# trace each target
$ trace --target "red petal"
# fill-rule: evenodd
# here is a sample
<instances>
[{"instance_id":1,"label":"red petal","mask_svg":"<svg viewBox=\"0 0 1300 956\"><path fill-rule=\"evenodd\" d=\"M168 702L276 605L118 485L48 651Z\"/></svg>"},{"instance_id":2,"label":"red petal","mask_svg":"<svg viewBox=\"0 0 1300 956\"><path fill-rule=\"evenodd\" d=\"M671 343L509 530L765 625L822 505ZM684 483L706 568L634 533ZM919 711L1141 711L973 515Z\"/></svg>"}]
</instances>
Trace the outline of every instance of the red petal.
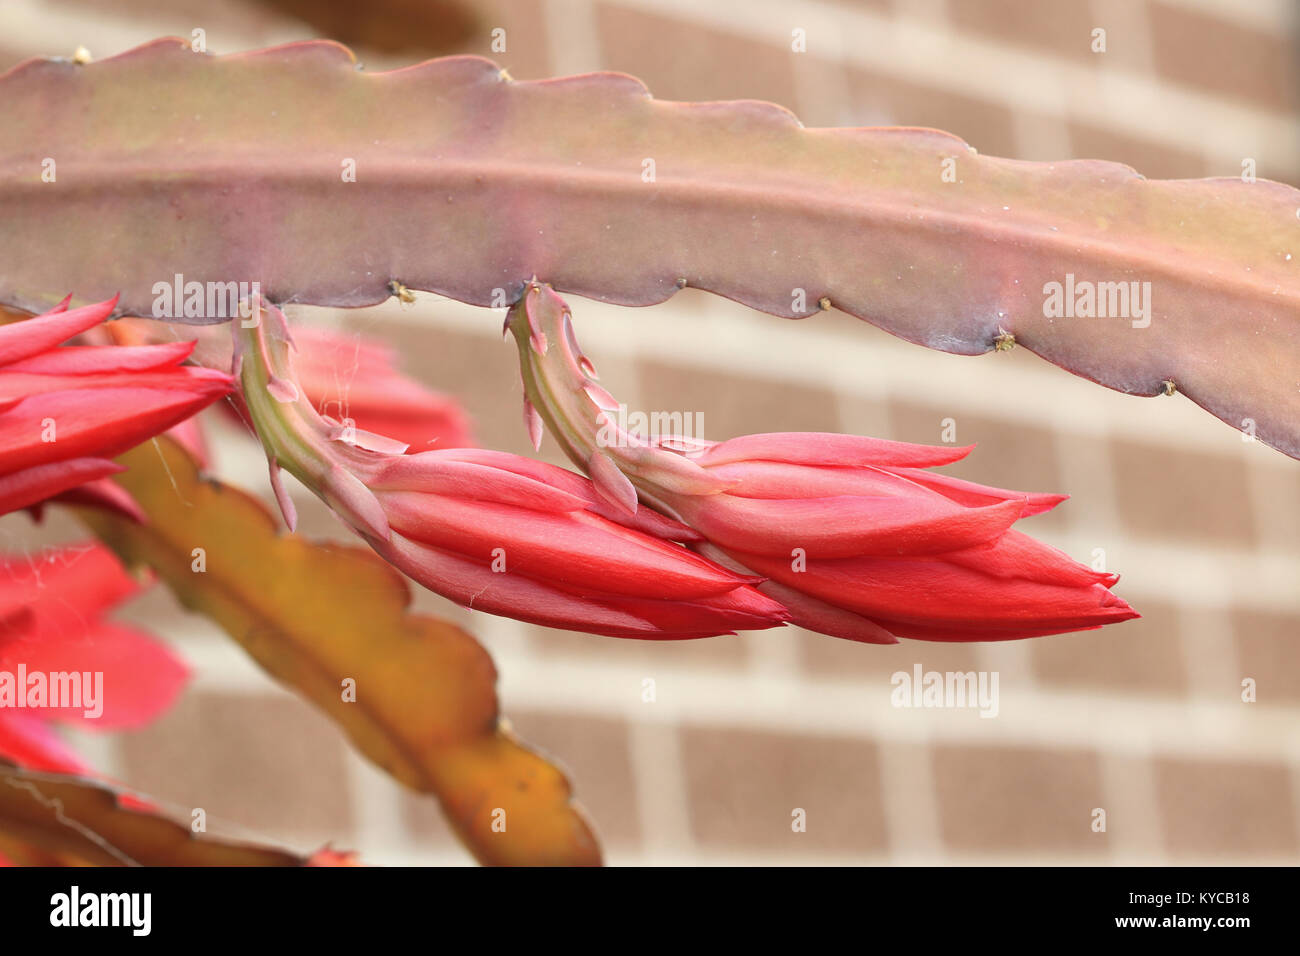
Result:
<instances>
[{"instance_id":1,"label":"red petal","mask_svg":"<svg viewBox=\"0 0 1300 956\"><path fill-rule=\"evenodd\" d=\"M20 637L11 636L0 643L0 664L6 659L6 654L34 640L57 639L76 639L105 611L139 590L139 584L125 570L110 550L100 544L84 544L52 550L33 558L11 556L0 559L0 607L21 606L30 610L33 620Z\"/></svg>"},{"instance_id":2,"label":"red petal","mask_svg":"<svg viewBox=\"0 0 1300 956\"><path fill-rule=\"evenodd\" d=\"M1032 629L1034 633L1073 630L1129 619L1137 615L1127 604L1098 583L1082 587L1029 581L1017 578L1004 579L937 560L918 558L861 558L827 561L808 561L806 571L794 572L789 562L739 552L733 556L745 566L818 599L872 618L897 635L907 637L890 622L972 631L971 640L980 640L979 631Z\"/></svg>"},{"instance_id":3,"label":"red petal","mask_svg":"<svg viewBox=\"0 0 1300 956\"><path fill-rule=\"evenodd\" d=\"M719 635L733 631L737 626L758 627L762 618L754 602L763 596L710 605L707 601L675 609L667 602L620 602L582 598L526 576L493 573L488 566L394 535L390 543L374 545L380 554L420 584L467 607L547 626L615 637L657 639L677 639ZM769 626L780 623L778 611L772 611L767 622Z\"/></svg>"},{"instance_id":4,"label":"red petal","mask_svg":"<svg viewBox=\"0 0 1300 956\"><path fill-rule=\"evenodd\" d=\"M97 325L110 315L117 303L117 296L110 301L85 306L69 311L56 310L25 320L0 326L0 366L35 356Z\"/></svg>"},{"instance_id":5,"label":"red petal","mask_svg":"<svg viewBox=\"0 0 1300 956\"><path fill-rule=\"evenodd\" d=\"M121 472L124 468L110 460L102 458L79 458L31 467L0 477L0 515L28 507L91 481Z\"/></svg>"},{"instance_id":6,"label":"red petal","mask_svg":"<svg viewBox=\"0 0 1300 956\"><path fill-rule=\"evenodd\" d=\"M693 638L703 636L729 634L739 630L760 630L782 625L789 620L789 612L784 605L754 588L745 585L724 594L691 600L671 601L652 601L630 598L620 598L607 601L611 606L634 613L654 623L658 628L679 638Z\"/></svg>"},{"instance_id":7,"label":"red petal","mask_svg":"<svg viewBox=\"0 0 1300 956\"><path fill-rule=\"evenodd\" d=\"M1118 574L1097 571L1076 561L1063 552L1015 530L1011 530L1001 537L993 547L978 547L946 554L945 561L988 574L1000 579L1018 578L1043 583L1086 587L1098 583L1110 586L1118 581Z\"/></svg>"},{"instance_id":8,"label":"red petal","mask_svg":"<svg viewBox=\"0 0 1300 956\"><path fill-rule=\"evenodd\" d=\"M58 495L53 499L61 503L94 507L107 511L141 524L147 523L146 516L130 493L117 482L105 478L82 484Z\"/></svg>"},{"instance_id":9,"label":"red petal","mask_svg":"<svg viewBox=\"0 0 1300 956\"><path fill-rule=\"evenodd\" d=\"M670 502L685 520L710 541L727 549L790 557L793 549L802 548L809 558L840 558L861 555L934 554L990 542L1006 532L1021 515L1022 502L1011 501L980 508L963 507L939 497L865 497L847 496L791 500L742 498L725 494L703 498L685 497Z\"/></svg>"},{"instance_id":10,"label":"red petal","mask_svg":"<svg viewBox=\"0 0 1300 956\"><path fill-rule=\"evenodd\" d=\"M771 460L813 465L841 465L845 466L874 465L923 467L950 464L966 456L974 446L929 446L835 433L796 433L754 434L731 439L713 445L695 460L706 466L746 460Z\"/></svg>"},{"instance_id":11,"label":"red petal","mask_svg":"<svg viewBox=\"0 0 1300 956\"><path fill-rule=\"evenodd\" d=\"M1024 493L982 485L940 473L910 468L890 469L908 479L942 494L954 501L969 506L980 506L1003 500L1022 500L1027 503L1022 518L1046 512L1067 499L1069 495L1044 493Z\"/></svg>"},{"instance_id":12,"label":"red petal","mask_svg":"<svg viewBox=\"0 0 1300 956\"><path fill-rule=\"evenodd\" d=\"M193 352L197 341L181 341L155 345L131 346L62 346L5 366L4 371L56 376L63 375L75 376L111 372L143 372L177 366Z\"/></svg>"},{"instance_id":13,"label":"red petal","mask_svg":"<svg viewBox=\"0 0 1300 956\"><path fill-rule=\"evenodd\" d=\"M768 461L743 461L709 467L709 472L731 482L729 493L737 497L772 499L816 498L846 496L885 497L926 497L938 495L908 479L882 468L810 465Z\"/></svg>"},{"instance_id":14,"label":"red petal","mask_svg":"<svg viewBox=\"0 0 1300 956\"><path fill-rule=\"evenodd\" d=\"M94 390L128 388L173 391L198 391L213 384L229 383L229 376L215 370L191 366L175 366L166 368L142 371L120 370L104 371L84 374L58 375L36 374L0 369L0 394L8 398L28 398L50 393L73 391L89 392Z\"/></svg>"},{"instance_id":15,"label":"red petal","mask_svg":"<svg viewBox=\"0 0 1300 956\"><path fill-rule=\"evenodd\" d=\"M587 506L587 500L537 479L500 468L452 458L441 452L434 451L393 458L386 462L367 483L375 491L416 491L505 504L549 512L581 510Z\"/></svg>"},{"instance_id":16,"label":"red petal","mask_svg":"<svg viewBox=\"0 0 1300 956\"><path fill-rule=\"evenodd\" d=\"M784 606L790 613L789 623L808 630L857 642L886 645L898 644L898 638L870 619L822 601L775 581L766 580L755 587ZM698 552L730 570L740 573L750 573L753 569L746 568L720 549L706 543L694 547Z\"/></svg>"},{"instance_id":17,"label":"red petal","mask_svg":"<svg viewBox=\"0 0 1300 956\"><path fill-rule=\"evenodd\" d=\"M9 472L55 461L85 457L112 457L178 423L228 392L231 381L226 375L189 367L175 371L191 373L177 379L174 389L138 388L127 387L99 390L68 390L30 398L0 415L0 472ZM42 441L47 418L54 422L56 441Z\"/></svg>"},{"instance_id":18,"label":"red petal","mask_svg":"<svg viewBox=\"0 0 1300 956\"><path fill-rule=\"evenodd\" d=\"M523 575L595 597L609 595L675 599L722 593L745 581L677 545L631 531L587 511L547 513L505 505L408 492L380 492L380 496L394 530L407 537L488 565L503 552L506 572L497 576Z\"/></svg>"},{"instance_id":19,"label":"red petal","mask_svg":"<svg viewBox=\"0 0 1300 956\"><path fill-rule=\"evenodd\" d=\"M76 723L85 729L100 730L137 728L154 719L171 705L184 687L189 677L188 668L166 646L138 631L111 623L100 623L74 636L45 636L29 643L17 656L26 666L28 671L102 674L102 714L98 718L85 716L83 707L46 709L49 718Z\"/></svg>"},{"instance_id":20,"label":"red petal","mask_svg":"<svg viewBox=\"0 0 1300 956\"><path fill-rule=\"evenodd\" d=\"M522 475L561 489L588 502L588 510L624 526L661 539L675 541L698 541L703 539L699 533L649 507L638 507L635 516L630 516L624 511L611 505L601 496L597 494L591 481L581 475L557 466L504 452L485 449L458 449L447 454L458 460L481 463Z\"/></svg>"}]
</instances>

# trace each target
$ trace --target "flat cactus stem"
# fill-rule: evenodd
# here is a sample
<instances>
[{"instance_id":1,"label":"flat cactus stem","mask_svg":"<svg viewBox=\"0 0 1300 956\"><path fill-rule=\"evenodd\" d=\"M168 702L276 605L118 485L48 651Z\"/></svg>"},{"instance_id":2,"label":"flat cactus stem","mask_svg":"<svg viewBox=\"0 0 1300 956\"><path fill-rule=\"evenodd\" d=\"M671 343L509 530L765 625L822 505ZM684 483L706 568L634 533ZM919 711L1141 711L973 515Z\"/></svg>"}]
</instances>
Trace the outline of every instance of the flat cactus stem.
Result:
<instances>
[{"instance_id":1,"label":"flat cactus stem","mask_svg":"<svg viewBox=\"0 0 1300 956\"><path fill-rule=\"evenodd\" d=\"M782 108L755 101L687 104L654 100L637 79L607 72L538 82L513 82L488 60L457 56L387 73L363 74L346 47L314 41L219 58L191 52L187 41L166 38L98 63L30 60L0 78L0 303L37 312L74 290L81 302L122 294L122 313L157 314L155 283L256 281L271 301L352 307L374 304L402 289L434 291L475 305L507 305L535 275L563 292L624 305L650 306L687 284L781 316L802 317L832 305L915 343L968 355L1013 343L1108 387L1145 396L1175 390L1293 457L1300 457L1300 191L1282 184L1225 179L1150 182L1123 165L1097 161L1032 163L981 156L956 137L925 129L808 129ZM1085 294L1107 309L1107 318L1086 316ZM1051 283L1064 290L1054 314Z\"/></svg>"}]
</instances>

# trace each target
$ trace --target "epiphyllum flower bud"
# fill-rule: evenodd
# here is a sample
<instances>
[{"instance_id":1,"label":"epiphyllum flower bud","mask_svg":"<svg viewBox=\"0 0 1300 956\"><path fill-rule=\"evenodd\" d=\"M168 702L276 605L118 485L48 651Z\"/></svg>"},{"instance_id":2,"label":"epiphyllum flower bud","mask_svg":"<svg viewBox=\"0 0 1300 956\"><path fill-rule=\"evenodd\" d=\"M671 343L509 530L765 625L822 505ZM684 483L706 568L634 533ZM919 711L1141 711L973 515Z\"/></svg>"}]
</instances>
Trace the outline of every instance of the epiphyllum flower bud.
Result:
<instances>
[{"instance_id":1,"label":"epiphyllum flower bud","mask_svg":"<svg viewBox=\"0 0 1300 956\"><path fill-rule=\"evenodd\" d=\"M769 579L758 587L790 609L792 623L847 639L892 644L900 637L939 641L1004 640L1086 629L1138 616L1107 589L1119 576L1095 571L1011 528L1018 519L1053 508L1064 496L1019 493L975 484L926 470L964 458L970 448L933 447L836 434L802 433L754 435L721 442L635 435L620 427L615 400L594 381L594 370L576 343L568 307L549 286L532 283L506 319L518 346L526 398L525 418L536 444L544 420L571 459L590 475L601 495L627 515L637 513L637 499L682 522L707 539L695 549L740 573L758 573Z\"/></svg>"},{"instance_id":2,"label":"epiphyllum flower bud","mask_svg":"<svg viewBox=\"0 0 1300 956\"><path fill-rule=\"evenodd\" d=\"M73 497L134 513L134 506L118 486L104 479L123 469L110 458L186 419L230 392L232 380L219 371L181 365L193 348L193 342L143 346L58 346L65 341L98 325L112 312L116 299L68 311L65 302L49 313L0 327L0 514L30 506L54 496Z\"/></svg>"},{"instance_id":3,"label":"epiphyllum flower bud","mask_svg":"<svg viewBox=\"0 0 1300 956\"><path fill-rule=\"evenodd\" d=\"M673 542L699 538L687 528L647 511L632 517L607 506L585 478L556 467L502 453L472 449L433 450L407 455L405 445L322 416L299 388L291 362L292 343L281 311L266 305L259 323L247 328L235 321L236 365L249 413L268 453L274 490L291 529L295 512L279 476L283 467L320 497L390 563L427 588L469 607L540 624L618 637L690 638L779 625L788 617L783 606L752 588L755 578L727 570Z\"/></svg>"}]
</instances>

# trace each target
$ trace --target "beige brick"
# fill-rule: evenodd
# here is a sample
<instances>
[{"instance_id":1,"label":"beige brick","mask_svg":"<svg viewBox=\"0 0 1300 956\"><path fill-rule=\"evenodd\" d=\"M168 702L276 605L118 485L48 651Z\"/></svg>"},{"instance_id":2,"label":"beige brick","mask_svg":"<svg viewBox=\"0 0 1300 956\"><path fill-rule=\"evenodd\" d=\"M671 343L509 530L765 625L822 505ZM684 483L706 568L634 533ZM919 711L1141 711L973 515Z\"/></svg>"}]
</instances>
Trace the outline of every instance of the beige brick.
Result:
<instances>
[{"instance_id":1,"label":"beige brick","mask_svg":"<svg viewBox=\"0 0 1300 956\"><path fill-rule=\"evenodd\" d=\"M603 4L597 8L597 22L604 68L629 73L643 80L657 99L699 101L757 98L793 109L795 102L791 57L798 56L786 46L767 44L679 20Z\"/></svg>"},{"instance_id":2,"label":"beige brick","mask_svg":"<svg viewBox=\"0 0 1300 956\"><path fill-rule=\"evenodd\" d=\"M1071 2L1046 3L1041 0L959 0L948 5L953 24L962 30L1055 56L1096 62L1099 55L1091 51L1093 27L1105 25L1094 23L1087 3Z\"/></svg>"},{"instance_id":3,"label":"beige brick","mask_svg":"<svg viewBox=\"0 0 1300 956\"><path fill-rule=\"evenodd\" d=\"M311 846L330 840L345 849L351 841L351 793L345 765L344 737L328 719L299 699L191 690L162 718L141 730L120 736L123 781L153 797L186 808L204 808L212 831L231 826L272 839Z\"/></svg>"},{"instance_id":4,"label":"beige brick","mask_svg":"<svg viewBox=\"0 0 1300 956\"><path fill-rule=\"evenodd\" d=\"M872 742L827 736L810 736L690 725L680 731L689 794L691 826L697 844L708 849L731 850L752 849L768 854L866 854L882 852L886 841L880 792L879 768L875 746ZM798 807L806 812L807 832L792 832L793 811Z\"/></svg>"},{"instance_id":5,"label":"beige brick","mask_svg":"<svg viewBox=\"0 0 1300 956\"><path fill-rule=\"evenodd\" d=\"M1246 493L1248 486L1245 466L1239 459L1184 449L1152 446L1125 439L1112 441L1115 480L1121 521L1130 534L1190 543L1250 547L1255 543L1254 513Z\"/></svg>"},{"instance_id":6,"label":"beige brick","mask_svg":"<svg viewBox=\"0 0 1300 956\"><path fill-rule=\"evenodd\" d=\"M1253 678L1256 683L1257 702L1265 705L1294 704L1300 701L1300 615L1241 609L1233 613L1233 623L1241 674L1234 676L1238 685L1243 678Z\"/></svg>"},{"instance_id":7,"label":"beige brick","mask_svg":"<svg viewBox=\"0 0 1300 956\"><path fill-rule=\"evenodd\" d=\"M1182 84L1250 102L1254 105L1281 111L1294 110L1300 101L1294 39L1280 32L1266 32L1205 12L1156 0L1148 4L1148 15L1156 69L1162 76Z\"/></svg>"},{"instance_id":8,"label":"beige brick","mask_svg":"<svg viewBox=\"0 0 1300 956\"><path fill-rule=\"evenodd\" d=\"M834 394L828 390L772 381L746 375L739 371L706 370L647 359L641 363L641 391L646 411L679 411L685 413L702 412L704 437L715 440L756 433L790 431L837 431L838 413Z\"/></svg>"},{"instance_id":9,"label":"beige brick","mask_svg":"<svg viewBox=\"0 0 1300 956\"><path fill-rule=\"evenodd\" d=\"M1282 765L1162 758L1155 763L1166 850L1175 855L1221 855L1262 861L1296 854L1297 842L1293 798L1287 769Z\"/></svg>"},{"instance_id":10,"label":"beige brick","mask_svg":"<svg viewBox=\"0 0 1300 956\"><path fill-rule=\"evenodd\" d=\"M945 745L934 748L933 757L944 841L951 850L980 853L1023 853L1044 859L1054 853L1104 854L1109 835L1092 831L1092 809L1104 806L1098 762L1095 752L1065 749L1043 750L1021 747L979 747L968 745Z\"/></svg>"}]
</instances>

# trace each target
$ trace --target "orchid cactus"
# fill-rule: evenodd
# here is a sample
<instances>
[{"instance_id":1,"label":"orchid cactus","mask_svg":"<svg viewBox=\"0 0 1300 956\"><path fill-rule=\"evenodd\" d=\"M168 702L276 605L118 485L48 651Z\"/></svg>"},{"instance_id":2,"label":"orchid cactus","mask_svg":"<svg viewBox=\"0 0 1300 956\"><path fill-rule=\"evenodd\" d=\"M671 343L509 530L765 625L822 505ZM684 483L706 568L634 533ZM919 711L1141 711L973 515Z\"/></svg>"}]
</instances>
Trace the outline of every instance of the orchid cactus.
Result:
<instances>
[{"instance_id":1,"label":"orchid cactus","mask_svg":"<svg viewBox=\"0 0 1300 956\"><path fill-rule=\"evenodd\" d=\"M1118 624L1138 615L1113 589L1119 580L1019 531L1017 522L1060 505L1066 496L995 488L941 472L973 450L822 432L727 436L647 435L627 427L580 345L565 294L649 307L690 286L792 319L836 307L922 345L968 355L1024 346L1075 374L1135 395L1181 394L1293 457L1300 456L1300 287L1290 249L1300 193L1282 184L1144 180L1125 167L1099 162L1036 164L980 156L948 134L916 129L806 129L784 110L758 102L691 104L655 101L634 78L606 73L520 84L485 59L457 56L390 73L365 74L340 45L315 41L222 58L195 54L181 40L162 39L98 64L31 60L0 77L0 203L0 306L41 315L0 326L0 512L66 505L130 568L141 569L226 629L260 666L335 718L358 750L409 787L435 797L475 858L487 863L599 863L599 845L562 772L520 742L501 719L491 659L464 629L408 610L411 583L478 611L599 636L658 641L802 628L865 644L1022 640ZM468 418L453 399L404 376L382 345L312 326L310 306L365 307L416 289L501 311L518 351L528 437L556 441L574 470L475 445ZM149 719L176 694L185 670L151 640L116 630L86 654L48 610L70 588L92 628L130 581L101 545L77 559L79 580L0 565L0 660L135 669L111 685L123 722ZM197 413L216 402L243 418L262 445L285 530L256 499L208 474ZM17 779L34 770L65 772L68 801L117 792L53 741L46 722L0 713L0 769ZM139 858L155 861L347 862L200 841L180 851L161 817L129 838ZM0 833L21 817L23 840L2 849L99 862L38 810L0 801ZM300 535L288 474L324 503L355 536L358 547L325 546ZM95 811L98 827L151 812L118 793ZM385 687L384 702L350 708L337 689L347 679ZM1092 321L1056 321L1037 293L1060 278L1060 316L1091 308ZM498 840L483 809L500 806L520 821ZM58 156L59 188L40 182L44 156ZM1121 316L1076 293L1090 282ZM1138 276L1154 276L1160 298L1142 297ZM335 377L345 352L349 387Z\"/></svg>"}]
</instances>

